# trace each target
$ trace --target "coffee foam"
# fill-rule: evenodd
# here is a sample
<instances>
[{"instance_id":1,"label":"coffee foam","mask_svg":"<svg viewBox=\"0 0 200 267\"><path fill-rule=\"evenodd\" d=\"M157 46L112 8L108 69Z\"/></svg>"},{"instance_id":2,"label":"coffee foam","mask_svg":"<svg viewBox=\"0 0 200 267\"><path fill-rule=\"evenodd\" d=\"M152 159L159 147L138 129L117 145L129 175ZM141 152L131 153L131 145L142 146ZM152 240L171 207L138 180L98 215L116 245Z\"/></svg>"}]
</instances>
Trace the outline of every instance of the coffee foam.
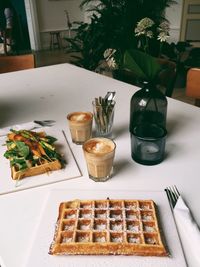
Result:
<instances>
[{"instance_id":1,"label":"coffee foam","mask_svg":"<svg viewBox=\"0 0 200 267\"><path fill-rule=\"evenodd\" d=\"M70 120L73 121L82 122L80 121L85 121L91 119L91 115L90 117L89 114L83 113L74 113L76 114L72 114L70 117Z\"/></svg>"},{"instance_id":2,"label":"coffee foam","mask_svg":"<svg viewBox=\"0 0 200 267\"><path fill-rule=\"evenodd\" d=\"M112 151L113 151L113 143L112 145L111 141L101 140L93 140L89 142L85 145L85 150L90 153L98 154L99 153L108 153Z\"/></svg>"}]
</instances>

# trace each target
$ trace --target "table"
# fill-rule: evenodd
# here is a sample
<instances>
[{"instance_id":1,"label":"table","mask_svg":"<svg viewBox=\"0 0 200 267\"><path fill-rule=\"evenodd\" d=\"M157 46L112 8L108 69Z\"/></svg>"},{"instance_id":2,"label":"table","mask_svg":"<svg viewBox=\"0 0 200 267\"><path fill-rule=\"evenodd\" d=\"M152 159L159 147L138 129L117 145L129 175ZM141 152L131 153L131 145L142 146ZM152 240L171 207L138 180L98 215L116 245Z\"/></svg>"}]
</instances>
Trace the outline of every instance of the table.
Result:
<instances>
[{"instance_id":1,"label":"table","mask_svg":"<svg viewBox=\"0 0 200 267\"><path fill-rule=\"evenodd\" d=\"M57 65L9 73L0 75L1 90L0 95L0 127L16 124L37 119L55 119L61 128L65 130L72 149L82 173L82 177L76 179L0 196L0 208L1 212L0 229L0 255L6 267L20 267L23 261L26 249L31 239L32 232L39 219L42 204L46 195L52 188L92 190L153 190L164 190L165 186L176 184L191 210L198 224L200 225L200 213L199 209L200 197L199 191L200 129L200 109L196 107L168 98L168 109L167 124L168 134L166 146L166 158L161 164L153 166L144 166L136 163L131 159L130 142L128 129L130 100L137 88L110 78L67 64ZM96 97L105 95L107 91L116 91L116 109L114 121L114 131L115 141L117 145L115 161L115 173L112 179L104 183L96 183L89 179L81 146L76 145L71 142L70 135L66 120L67 113L74 111L92 111L92 100Z\"/></svg>"}]
</instances>

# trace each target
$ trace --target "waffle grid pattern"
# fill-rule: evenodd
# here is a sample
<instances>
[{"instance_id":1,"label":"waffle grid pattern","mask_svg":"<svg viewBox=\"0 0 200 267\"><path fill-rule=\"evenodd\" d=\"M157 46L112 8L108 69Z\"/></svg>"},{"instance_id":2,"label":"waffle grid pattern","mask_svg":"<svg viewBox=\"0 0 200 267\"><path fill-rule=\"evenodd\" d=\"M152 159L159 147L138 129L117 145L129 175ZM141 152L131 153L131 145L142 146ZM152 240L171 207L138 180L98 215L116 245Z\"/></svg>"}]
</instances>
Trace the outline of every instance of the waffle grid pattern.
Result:
<instances>
[{"instance_id":1,"label":"waffle grid pattern","mask_svg":"<svg viewBox=\"0 0 200 267\"><path fill-rule=\"evenodd\" d=\"M155 256L166 256L167 254L162 242L155 210L155 203L151 200L119 200L109 199L107 200L77 200L61 203L59 208L59 212L54 239L50 247L49 254L81 254L94 255L107 254Z\"/></svg>"}]
</instances>

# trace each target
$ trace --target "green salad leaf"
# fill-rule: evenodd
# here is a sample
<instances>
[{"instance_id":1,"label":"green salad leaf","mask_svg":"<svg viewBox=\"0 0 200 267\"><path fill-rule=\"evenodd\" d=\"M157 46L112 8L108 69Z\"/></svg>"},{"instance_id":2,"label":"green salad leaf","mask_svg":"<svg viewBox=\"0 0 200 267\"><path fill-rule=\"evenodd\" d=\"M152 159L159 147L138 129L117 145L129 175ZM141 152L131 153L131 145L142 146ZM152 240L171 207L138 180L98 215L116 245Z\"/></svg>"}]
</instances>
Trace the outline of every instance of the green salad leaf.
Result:
<instances>
[{"instance_id":1,"label":"green salad leaf","mask_svg":"<svg viewBox=\"0 0 200 267\"><path fill-rule=\"evenodd\" d=\"M18 150L19 156L26 158L29 154L30 150L29 148L25 143L20 141L17 141L15 142Z\"/></svg>"},{"instance_id":2,"label":"green salad leaf","mask_svg":"<svg viewBox=\"0 0 200 267\"><path fill-rule=\"evenodd\" d=\"M17 131L11 129L11 135L8 134L8 139L6 142L7 147L7 151L4 153L4 157L10 160L11 166L15 166L19 170L24 170L30 167L43 164L45 162L50 162L58 159L63 167L66 163L62 157L56 150L53 144L57 139L51 136L44 136L43 134L31 131L25 130L21 130Z\"/></svg>"}]
</instances>

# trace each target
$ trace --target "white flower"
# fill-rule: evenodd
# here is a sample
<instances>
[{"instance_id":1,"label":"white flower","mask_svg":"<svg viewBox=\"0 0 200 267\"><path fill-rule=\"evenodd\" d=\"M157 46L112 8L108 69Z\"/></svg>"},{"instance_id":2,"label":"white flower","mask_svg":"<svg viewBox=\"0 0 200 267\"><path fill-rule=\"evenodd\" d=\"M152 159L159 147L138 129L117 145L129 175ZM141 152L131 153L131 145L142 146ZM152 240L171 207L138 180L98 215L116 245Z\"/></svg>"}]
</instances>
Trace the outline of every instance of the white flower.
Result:
<instances>
[{"instance_id":1,"label":"white flower","mask_svg":"<svg viewBox=\"0 0 200 267\"><path fill-rule=\"evenodd\" d=\"M135 36L145 35L145 30L143 28L137 27L135 30Z\"/></svg>"},{"instance_id":2,"label":"white flower","mask_svg":"<svg viewBox=\"0 0 200 267\"><path fill-rule=\"evenodd\" d=\"M164 32L168 33L170 28L169 27L169 23L165 21L161 23L158 28L158 31L163 32Z\"/></svg>"},{"instance_id":3,"label":"white flower","mask_svg":"<svg viewBox=\"0 0 200 267\"><path fill-rule=\"evenodd\" d=\"M167 41L168 37L169 39L169 34L165 32L160 32L157 38L157 40L160 40L158 41L163 42Z\"/></svg>"},{"instance_id":4,"label":"white flower","mask_svg":"<svg viewBox=\"0 0 200 267\"><path fill-rule=\"evenodd\" d=\"M152 31L148 31L148 29L152 27L155 24L154 21L147 17L142 19L137 23L137 25L135 29L135 36L145 35L150 38L154 37L153 36L153 35Z\"/></svg>"},{"instance_id":5,"label":"white flower","mask_svg":"<svg viewBox=\"0 0 200 267\"><path fill-rule=\"evenodd\" d=\"M116 49L109 48L105 50L103 55L109 67L109 68L113 69L117 69L118 66L114 57L115 53L116 53Z\"/></svg>"},{"instance_id":6,"label":"white flower","mask_svg":"<svg viewBox=\"0 0 200 267\"><path fill-rule=\"evenodd\" d=\"M111 59L110 57L108 61L107 59L107 63L109 67L109 68L113 69L117 69L117 67L118 67L116 62L114 58L112 56Z\"/></svg>"},{"instance_id":7,"label":"white flower","mask_svg":"<svg viewBox=\"0 0 200 267\"><path fill-rule=\"evenodd\" d=\"M144 30L151 27L155 24L153 20L147 17L146 17L142 19L137 23L137 28L143 29Z\"/></svg>"},{"instance_id":8,"label":"white flower","mask_svg":"<svg viewBox=\"0 0 200 267\"><path fill-rule=\"evenodd\" d=\"M106 60L108 59L114 55L116 51L116 49L109 48L105 50L103 55Z\"/></svg>"},{"instance_id":9,"label":"white flower","mask_svg":"<svg viewBox=\"0 0 200 267\"><path fill-rule=\"evenodd\" d=\"M147 31L146 34L147 37L152 38L153 38L153 32L151 31Z\"/></svg>"}]
</instances>

